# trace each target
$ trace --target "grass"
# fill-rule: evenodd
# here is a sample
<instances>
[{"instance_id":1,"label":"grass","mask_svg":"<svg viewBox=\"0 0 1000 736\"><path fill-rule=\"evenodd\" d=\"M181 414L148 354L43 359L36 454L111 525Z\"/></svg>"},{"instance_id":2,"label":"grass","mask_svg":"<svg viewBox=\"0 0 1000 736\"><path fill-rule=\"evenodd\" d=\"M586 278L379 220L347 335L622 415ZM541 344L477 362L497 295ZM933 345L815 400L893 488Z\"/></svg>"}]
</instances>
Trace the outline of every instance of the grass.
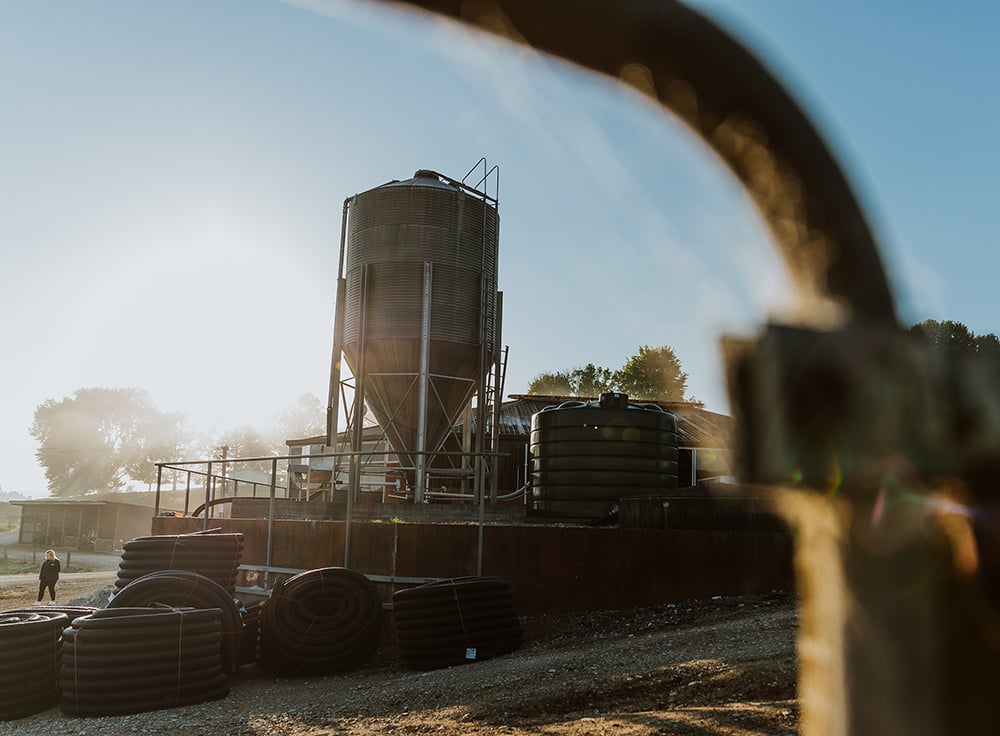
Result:
<instances>
[{"instance_id":1,"label":"grass","mask_svg":"<svg viewBox=\"0 0 1000 736\"><path fill-rule=\"evenodd\" d=\"M31 573L37 573L41 563L34 563L29 560L19 560L7 559L9 560L0 559L0 575L9 575Z\"/></svg>"},{"instance_id":2,"label":"grass","mask_svg":"<svg viewBox=\"0 0 1000 736\"><path fill-rule=\"evenodd\" d=\"M14 531L19 528L21 513L20 507L13 506L8 502L0 502L0 532Z\"/></svg>"},{"instance_id":3,"label":"grass","mask_svg":"<svg viewBox=\"0 0 1000 736\"><path fill-rule=\"evenodd\" d=\"M0 575L12 575L32 573L37 574L41 563L28 560L4 559L0 558ZM87 572L93 570L88 566L74 564L70 566L63 564L62 573L73 572Z\"/></svg>"}]
</instances>

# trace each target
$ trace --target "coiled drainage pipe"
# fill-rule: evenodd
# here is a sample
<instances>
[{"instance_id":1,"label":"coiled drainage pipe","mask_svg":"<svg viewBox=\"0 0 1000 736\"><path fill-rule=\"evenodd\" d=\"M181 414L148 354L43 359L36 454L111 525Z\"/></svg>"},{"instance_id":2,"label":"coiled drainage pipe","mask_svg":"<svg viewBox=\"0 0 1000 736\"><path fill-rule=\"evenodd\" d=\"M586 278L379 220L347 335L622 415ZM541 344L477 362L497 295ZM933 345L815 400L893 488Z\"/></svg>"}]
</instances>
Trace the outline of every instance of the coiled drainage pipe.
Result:
<instances>
[{"instance_id":1,"label":"coiled drainage pipe","mask_svg":"<svg viewBox=\"0 0 1000 736\"><path fill-rule=\"evenodd\" d=\"M146 607L159 604L180 608L187 607L198 609L219 609L221 617L221 662L225 672L234 673L239 667L239 653L242 636L243 622L236 603L228 591L212 580L196 573L180 570L165 570L148 574L131 582L117 593L108 604L108 609L127 607Z\"/></svg>"},{"instance_id":2,"label":"coiled drainage pipe","mask_svg":"<svg viewBox=\"0 0 1000 736\"><path fill-rule=\"evenodd\" d=\"M211 532L205 533L138 537L125 543L121 554L115 586L120 589L137 579L149 573L164 570L187 570L212 579L232 594L235 588L239 565L244 547L244 537L242 533L222 533Z\"/></svg>"},{"instance_id":3,"label":"coiled drainage pipe","mask_svg":"<svg viewBox=\"0 0 1000 736\"><path fill-rule=\"evenodd\" d=\"M56 611L12 611L0 613L0 699L0 720L11 720L25 717L46 710L58 702L59 641L62 630L69 622L67 615Z\"/></svg>"},{"instance_id":4,"label":"coiled drainage pipe","mask_svg":"<svg viewBox=\"0 0 1000 736\"><path fill-rule=\"evenodd\" d=\"M258 662L271 673L282 675L309 675L343 671L359 666L371 658L377 647L380 630L381 604L374 584L361 574L346 568L330 567L306 571L293 576L276 586L261 609L258 651Z\"/></svg>"},{"instance_id":5,"label":"coiled drainage pipe","mask_svg":"<svg viewBox=\"0 0 1000 736\"><path fill-rule=\"evenodd\" d=\"M507 581L498 577L467 577L440 581L398 591L393 596L393 619L402 658L411 669L429 670L478 661L514 651L520 646L522 631L514 606L511 588Z\"/></svg>"},{"instance_id":6,"label":"coiled drainage pipe","mask_svg":"<svg viewBox=\"0 0 1000 736\"><path fill-rule=\"evenodd\" d=\"M59 682L62 694L61 707L66 714L88 716L128 714L199 703L224 697L230 692L221 661L222 613L219 609L107 608L74 620L63 633L62 660Z\"/></svg>"}]
</instances>

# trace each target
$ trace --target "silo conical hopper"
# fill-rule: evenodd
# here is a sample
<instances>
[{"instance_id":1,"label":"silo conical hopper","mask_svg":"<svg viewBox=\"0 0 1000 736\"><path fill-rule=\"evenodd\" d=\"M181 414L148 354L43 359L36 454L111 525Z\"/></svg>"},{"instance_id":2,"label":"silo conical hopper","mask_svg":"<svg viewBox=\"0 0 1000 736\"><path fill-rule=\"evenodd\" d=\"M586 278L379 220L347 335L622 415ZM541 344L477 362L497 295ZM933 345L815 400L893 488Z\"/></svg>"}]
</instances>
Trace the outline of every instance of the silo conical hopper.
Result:
<instances>
[{"instance_id":1,"label":"silo conical hopper","mask_svg":"<svg viewBox=\"0 0 1000 736\"><path fill-rule=\"evenodd\" d=\"M356 377L363 370L366 401L403 465L414 466L420 428L419 385L423 341L426 337L428 386L425 414L425 449L430 453L440 448L458 414L480 388L482 372L492 362L494 350L499 217L495 207L476 191L431 171L418 171L411 180L388 183L355 196L351 201L347 237L344 354ZM424 321L425 264L430 264L429 322ZM362 310L362 291L368 296ZM363 273L368 279L363 290Z\"/></svg>"}]
</instances>

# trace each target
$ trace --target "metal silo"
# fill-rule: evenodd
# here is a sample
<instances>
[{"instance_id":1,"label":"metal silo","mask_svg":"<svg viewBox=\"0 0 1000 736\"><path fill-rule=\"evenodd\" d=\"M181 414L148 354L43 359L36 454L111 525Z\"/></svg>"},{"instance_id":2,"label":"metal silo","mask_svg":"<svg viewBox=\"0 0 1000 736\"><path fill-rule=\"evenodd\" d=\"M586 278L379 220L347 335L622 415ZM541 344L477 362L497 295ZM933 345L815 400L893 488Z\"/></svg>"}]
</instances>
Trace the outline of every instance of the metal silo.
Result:
<instances>
[{"instance_id":1,"label":"metal silo","mask_svg":"<svg viewBox=\"0 0 1000 736\"><path fill-rule=\"evenodd\" d=\"M420 170L408 181L393 181L357 195L345 202L346 261L342 258L342 295L338 299L338 317L342 317L342 351L356 379L356 396L362 396L419 491L426 454L437 451L474 394L482 397L498 343L497 272L499 219L495 198L435 172Z\"/></svg>"}]
</instances>

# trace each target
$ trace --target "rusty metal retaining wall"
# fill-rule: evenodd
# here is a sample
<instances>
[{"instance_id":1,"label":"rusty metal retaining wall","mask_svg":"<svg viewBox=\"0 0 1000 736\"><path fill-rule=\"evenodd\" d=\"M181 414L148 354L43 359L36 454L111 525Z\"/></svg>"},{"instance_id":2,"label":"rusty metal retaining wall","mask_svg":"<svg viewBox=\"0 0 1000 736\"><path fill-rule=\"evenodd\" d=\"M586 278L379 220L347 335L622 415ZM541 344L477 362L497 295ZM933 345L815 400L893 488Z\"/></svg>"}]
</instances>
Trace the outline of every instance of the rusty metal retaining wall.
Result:
<instances>
[{"instance_id":1,"label":"rusty metal retaining wall","mask_svg":"<svg viewBox=\"0 0 1000 736\"><path fill-rule=\"evenodd\" d=\"M487 525L484 530L483 575L501 575L511 583L520 612L575 611L636 607L708 597L793 589L790 535L760 532L631 529L528 525ZM475 574L478 527L468 524L445 524L353 522L351 530L351 568L367 574L400 577L455 577ZM345 522L278 519L274 521L271 567L306 569L342 564ZM214 519L211 526L245 534L244 564L261 565L266 562L267 521L262 519ZM204 520L192 518L154 518L152 528L153 534L175 534L202 530ZM386 601L394 588L384 583L381 592Z\"/></svg>"},{"instance_id":2,"label":"rusty metal retaining wall","mask_svg":"<svg viewBox=\"0 0 1000 736\"><path fill-rule=\"evenodd\" d=\"M478 517L478 508L468 505L393 503L381 503L369 502L352 505L352 519L356 521L369 521L375 519L430 523L453 522L467 522ZM346 519L346 501L300 501L288 499L274 499L274 519L342 520ZM232 499L232 518L256 519L268 517L269 499L244 497ZM527 509L522 505L487 506L484 510L485 520L511 524L524 523Z\"/></svg>"}]
</instances>

